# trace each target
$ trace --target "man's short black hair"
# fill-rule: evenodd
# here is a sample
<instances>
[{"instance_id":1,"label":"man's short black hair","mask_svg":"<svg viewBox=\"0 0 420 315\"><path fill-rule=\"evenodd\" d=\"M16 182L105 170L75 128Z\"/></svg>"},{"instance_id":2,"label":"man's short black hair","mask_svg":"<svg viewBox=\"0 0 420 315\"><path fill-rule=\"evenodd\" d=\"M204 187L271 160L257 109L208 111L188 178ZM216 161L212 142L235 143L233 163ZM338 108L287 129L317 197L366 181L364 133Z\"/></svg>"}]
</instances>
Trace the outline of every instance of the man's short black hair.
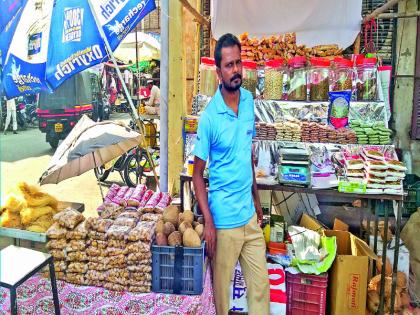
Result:
<instances>
[{"instance_id":1,"label":"man's short black hair","mask_svg":"<svg viewBox=\"0 0 420 315\"><path fill-rule=\"evenodd\" d=\"M240 42L236 36L230 33L227 33L220 37L216 44L214 53L215 63L218 68L222 67L221 66L222 55L221 52L222 48L231 47L237 45L240 51L241 50L241 46Z\"/></svg>"}]
</instances>

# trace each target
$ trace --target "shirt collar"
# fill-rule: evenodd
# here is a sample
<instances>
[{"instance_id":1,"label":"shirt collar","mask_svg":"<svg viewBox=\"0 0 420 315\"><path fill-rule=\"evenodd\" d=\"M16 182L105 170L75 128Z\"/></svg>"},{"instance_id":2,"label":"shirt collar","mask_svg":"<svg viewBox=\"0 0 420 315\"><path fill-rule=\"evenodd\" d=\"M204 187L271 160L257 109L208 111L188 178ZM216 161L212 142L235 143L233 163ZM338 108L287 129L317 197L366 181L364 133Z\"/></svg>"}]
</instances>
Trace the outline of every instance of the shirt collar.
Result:
<instances>
[{"instance_id":1,"label":"shirt collar","mask_svg":"<svg viewBox=\"0 0 420 315\"><path fill-rule=\"evenodd\" d=\"M222 114L222 113L226 113L228 111L228 107L225 103L225 102L221 93L221 84L220 84L214 96L216 103L217 109L217 113ZM240 97L239 104L240 104L246 100L246 97L242 87L240 89Z\"/></svg>"}]
</instances>

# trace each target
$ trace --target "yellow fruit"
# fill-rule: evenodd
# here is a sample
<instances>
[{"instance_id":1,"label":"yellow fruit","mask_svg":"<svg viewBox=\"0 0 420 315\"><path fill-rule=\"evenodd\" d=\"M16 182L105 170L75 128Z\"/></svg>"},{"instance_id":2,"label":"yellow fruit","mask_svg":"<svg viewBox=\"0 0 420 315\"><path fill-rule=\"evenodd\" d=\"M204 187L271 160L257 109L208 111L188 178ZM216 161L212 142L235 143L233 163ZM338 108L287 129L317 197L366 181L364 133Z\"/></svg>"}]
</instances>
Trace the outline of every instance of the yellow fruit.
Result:
<instances>
[{"instance_id":1,"label":"yellow fruit","mask_svg":"<svg viewBox=\"0 0 420 315\"><path fill-rule=\"evenodd\" d=\"M175 231L175 229L174 225L170 222L166 222L164 225L164 233L167 237L168 236L173 232Z\"/></svg>"},{"instance_id":2,"label":"yellow fruit","mask_svg":"<svg viewBox=\"0 0 420 315\"><path fill-rule=\"evenodd\" d=\"M51 207L47 206L42 206L44 207L34 207L36 208L30 207L24 208L20 213L21 220L23 225L28 225L32 222L33 222L42 216L53 213L53 209Z\"/></svg>"},{"instance_id":3,"label":"yellow fruit","mask_svg":"<svg viewBox=\"0 0 420 315\"><path fill-rule=\"evenodd\" d=\"M164 222L163 220L159 220L156 225L156 230L155 228L156 234L159 233L164 233Z\"/></svg>"},{"instance_id":4,"label":"yellow fruit","mask_svg":"<svg viewBox=\"0 0 420 315\"><path fill-rule=\"evenodd\" d=\"M18 214L25 206L26 208L26 203L24 199L20 196L16 194L10 194L6 197L6 201L3 207L6 208L13 213L17 213Z\"/></svg>"},{"instance_id":5,"label":"yellow fruit","mask_svg":"<svg viewBox=\"0 0 420 315\"><path fill-rule=\"evenodd\" d=\"M177 231L175 231L171 233L168 238L168 242L169 246L182 246L182 236L181 232Z\"/></svg>"},{"instance_id":6,"label":"yellow fruit","mask_svg":"<svg viewBox=\"0 0 420 315\"><path fill-rule=\"evenodd\" d=\"M21 228L21 219L19 214L17 214L13 213L8 210L7 210L3 212L0 218L0 226L10 228Z\"/></svg>"},{"instance_id":7,"label":"yellow fruit","mask_svg":"<svg viewBox=\"0 0 420 315\"><path fill-rule=\"evenodd\" d=\"M203 235L204 229L204 225L200 224L196 226L195 229L196 232L200 238L201 239Z\"/></svg>"},{"instance_id":8,"label":"yellow fruit","mask_svg":"<svg viewBox=\"0 0 420 315\"><path fill-rule=\"evenodd\" d=\"M263 232L266 244L268 245L268 244L270 240L270 231L271 233L270 225L268 224L266 224L263 230Z\"/></svg>"},{"instance_id":9,"label":"yellow fruit","mask_svg":"<svg viewBox=\"0 0 420 315\"><path fill-rule=\"evenodd\" d=\"M39 233L45 233L47 229L44 227L37 225L31 225L27 227L26 230Z\"/></svg>"},{"instance_id":10,"label":"yellow fruit","mask_svg":"<svg viewBox=\"0 0 420 315\"><path fill-rule=\"evenodd\" d=\"M182 219L183 222L189 222L191 225L194 220L194 213L192 211L188 210L187 210L183 212Z\"/></svg>"}]
</instances>

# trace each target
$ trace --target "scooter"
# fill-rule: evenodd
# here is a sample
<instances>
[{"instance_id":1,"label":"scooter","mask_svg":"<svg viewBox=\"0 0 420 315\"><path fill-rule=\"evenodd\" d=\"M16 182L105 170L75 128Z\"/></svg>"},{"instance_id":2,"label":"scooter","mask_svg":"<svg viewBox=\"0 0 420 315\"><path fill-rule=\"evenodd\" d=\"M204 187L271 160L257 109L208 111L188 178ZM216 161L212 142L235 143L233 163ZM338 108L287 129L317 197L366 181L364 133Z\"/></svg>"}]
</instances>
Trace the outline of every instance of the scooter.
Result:
<instances>
[{"instance_id":1,"label":"scooter","mask_svg":"<svg viewBox=\"0 0 420 315\"><path fill-rule=\"evenodd\" d=\"M33 127L37 127L38 125L38 117L36 111L37 106L33 103L28 103L30 104L26 104L25 112L26 114L26 120L27 124L33 126Z\"/></svg>"}]
</instances>

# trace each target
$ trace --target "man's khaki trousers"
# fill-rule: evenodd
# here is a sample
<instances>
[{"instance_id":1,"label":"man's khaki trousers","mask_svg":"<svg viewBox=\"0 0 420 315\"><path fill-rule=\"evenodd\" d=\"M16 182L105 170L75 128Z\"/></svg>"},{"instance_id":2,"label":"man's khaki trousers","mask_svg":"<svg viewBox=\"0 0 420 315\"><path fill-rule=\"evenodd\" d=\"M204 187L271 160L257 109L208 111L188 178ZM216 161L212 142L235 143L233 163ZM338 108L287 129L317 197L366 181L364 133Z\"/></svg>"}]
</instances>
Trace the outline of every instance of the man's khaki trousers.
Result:
<instances>
[{"instance_id":1,"label":"man's khaki trousers","mask_svg":"<svg viewBox=\"0 0 420 315\"><path fill-rule=\"evenodd\" d=\"M256 213L247 225L238 228L228 229L217 229L217 236L216 256L213 262L214 281L214 293L217 315L227 315L229 311L231 278L238 259L244 276L247 288L248 310L248 315L269 315L269 284L267 266L265 256L266 246L262 231L257 222Z\"/></svg>"}]
</instances>

